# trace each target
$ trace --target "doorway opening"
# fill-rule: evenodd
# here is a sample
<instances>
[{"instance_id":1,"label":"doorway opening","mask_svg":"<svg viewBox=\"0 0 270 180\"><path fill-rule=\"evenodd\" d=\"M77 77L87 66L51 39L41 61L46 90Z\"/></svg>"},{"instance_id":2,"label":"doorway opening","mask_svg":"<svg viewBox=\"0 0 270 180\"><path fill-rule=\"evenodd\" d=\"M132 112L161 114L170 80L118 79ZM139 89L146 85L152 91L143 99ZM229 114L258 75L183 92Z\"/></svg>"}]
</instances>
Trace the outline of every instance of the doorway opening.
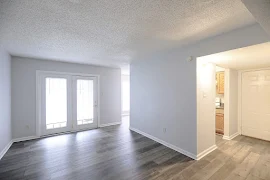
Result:
<instances>
[{"instance_id":1,"label":"doorway opening","mask_svg":"<svg viewBox=\"0 0 270 180\"><path fill-rule=\"evenodd\" d=\"M217 135L219 135L223 136L224 134L224 109L225 101L224 97L225 93L225 69L221 67L217 66L216 67L216 92L215 105L216 109L215 110L215 131Z\"/></svg>"},{"instance_id":2,"label":"doorway opening","mask_svg":"<svg viewBox=\"0 0 270 180\"><path fill-rule=\"evenodd\" d=\"M270 92L270 42L265 43L205 56L197 58L197 122L197 141L198 153L207 154L204 152L209 152L216 148L216 133L223 135L222 138L226 140L231 140L240 135L244 135L270 141L270 109L270 100L269 96Z\"/></svg>"}]
</instances>

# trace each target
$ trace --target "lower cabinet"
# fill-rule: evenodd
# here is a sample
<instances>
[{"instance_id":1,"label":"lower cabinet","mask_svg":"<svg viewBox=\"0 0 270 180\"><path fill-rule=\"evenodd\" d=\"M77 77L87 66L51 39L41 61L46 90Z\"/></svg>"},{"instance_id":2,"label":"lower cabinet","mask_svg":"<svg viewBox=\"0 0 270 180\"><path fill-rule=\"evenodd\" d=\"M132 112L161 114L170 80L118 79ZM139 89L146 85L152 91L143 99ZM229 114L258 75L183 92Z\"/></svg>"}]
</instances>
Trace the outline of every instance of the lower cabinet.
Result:
<instances>
[{"instance_id":1,"label":"lower cabinet","mask_svg":"<svg viewBox=\"0 0 270 180\"><path fill-rule=\"evenodd\" d=\"M220 113L216 113L216 133L220 134L224 134L224 114Z\"/></svg>"}]
</instances>

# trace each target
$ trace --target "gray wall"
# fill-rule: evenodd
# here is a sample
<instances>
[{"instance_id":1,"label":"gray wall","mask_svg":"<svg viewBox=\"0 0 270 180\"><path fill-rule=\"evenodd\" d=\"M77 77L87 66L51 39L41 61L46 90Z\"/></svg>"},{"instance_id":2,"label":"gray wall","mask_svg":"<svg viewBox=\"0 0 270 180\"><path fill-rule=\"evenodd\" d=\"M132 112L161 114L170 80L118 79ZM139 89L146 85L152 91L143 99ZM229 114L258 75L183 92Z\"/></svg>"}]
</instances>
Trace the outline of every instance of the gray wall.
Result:
<instances>
[{"instance_id":1,"label":"gray wall","mask_svg":"<svg viewBox=\"0 0 270 180\"><path fill-rule=\"evenodd\" d=\"M121 121L121 69L103 67L86 65L67 63L53 61L16 57L12 57L11 66L12 104L12 130L13 138L19 138L31 136L36 136L36 70L52 71L76 73L93 74L101 75L100 76L100 124L107 124Z\"/></svg>"},{"instance_id":2,"label":"gray wall","mask_svg":"<svg viewBox=\"0 0 270 180\"><path fill-rule=\"evenodd\" d=\"M200 159L204 155L204 151L209 148L214 149L216 144L215 127L215 119L216 109L215 105L216 91L216 65L211 63L205 64L205 61L198 58L197 59L197 114L197 153Z\"/></svg>"},{"instance_id":3,"label":"gray wall","mask_svg":"<svg viewBox=\"0 0 270 180\"><path fill-rule=\"evenodd\" d=\"M231 136L238 132L238 71L230 69L229 79L230 77L229 84L229 136Z\"/></svg>"},{"instance_id":4,"label":"gray wall","mask_svg":"<svg viewBox=\"0 0 270 180\"><path fill-rule=\"evenodd\" d=\"M136 61L131 64L131 74L130 78L131 84L131 108L130 116L131 120L130 125L131 127L141 131L173 145L183 150L196 155L196 74L196 61L189 62L184 60L184 56L170 56L168 53L151 59L143 59L143 61ZM163 132L163 128L166 128L166 133Z\"/></svg>"},{"instance_id":5,"label":"gray wall","mask_svg":"<svg viewBox=\"0 0 270 180\"><path fill-rule=\"evenodd\" d=\"M224 51L247 46L269 41L269 37L257 23L250 26L232 31L228 33L205 40L190 46L163 51L147 57L137 57L131 64L131 117L131 127L153 136L189 153L194 155L198 155L197 144L204 142L197 142L197 129L196 84L196 61L187 62L187 58L190 56L198 57ZM168 129L165 134L163 131L164 127Z\"/></svg>"},{"instance_id":6,"label":"gray wall","mask_svg":"<svg viewBox=\"0 0 270 180\"><path fill-rule=\"evenodd\" d=\"M12 138L11 137L11 125L10 108L11 110L10 101L10 96L11 98L10 91L10 56L6 53L0 48L0 154L4 149L10 142Z\"/></svg>"}]
</instances>

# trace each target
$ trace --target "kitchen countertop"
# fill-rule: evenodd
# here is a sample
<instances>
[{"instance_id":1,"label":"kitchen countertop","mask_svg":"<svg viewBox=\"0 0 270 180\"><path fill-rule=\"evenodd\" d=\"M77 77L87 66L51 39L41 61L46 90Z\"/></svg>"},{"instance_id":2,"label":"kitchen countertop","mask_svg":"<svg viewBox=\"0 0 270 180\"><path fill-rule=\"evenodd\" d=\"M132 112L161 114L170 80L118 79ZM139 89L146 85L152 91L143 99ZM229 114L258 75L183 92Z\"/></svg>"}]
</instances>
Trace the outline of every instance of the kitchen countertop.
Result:
<instances>
[{"instance_id":1,"label":"kitchen countertop","mask_svg":"<svg viewBox=\"0 0 270 180\"><path fill-rule=\"evenodd\" d=\"M224 106L216 106L216 109L224 109Z\"/></svg>"}]
</instances>

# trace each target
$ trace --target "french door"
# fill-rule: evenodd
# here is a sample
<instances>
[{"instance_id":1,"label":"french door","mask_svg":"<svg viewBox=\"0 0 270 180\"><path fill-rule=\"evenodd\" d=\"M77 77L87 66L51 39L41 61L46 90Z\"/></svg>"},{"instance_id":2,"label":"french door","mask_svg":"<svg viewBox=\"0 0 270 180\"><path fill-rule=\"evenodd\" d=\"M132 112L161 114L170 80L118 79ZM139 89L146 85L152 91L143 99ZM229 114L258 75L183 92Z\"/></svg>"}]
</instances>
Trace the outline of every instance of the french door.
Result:
<instances>
[{"instance_id":1,"label":"french door","mask_svg":"<svg viewBox=\"0 0 270 180\"><path fill-rule=\"evenodd\" d=\"M73 99L72 104L74 105L72 109L73 109L73 125L74 129L78 130L85 129L90 129L97 128L98 124L97 123L96 111L97 107L97 94L96 77L90 77L74 76L72 77L73 95Z\"/></svg>"},{"instance_id":2,"label":"french door","mask_svg":"<svg viewBox=\"0 0 270 180\"><path fill-rule=\"evenodd\" d=\"M52 73L48 73L42 72L39 77L40 85L40 113L40 125L41 135L46 135L74 131L82 130L91 129L97 128L98 125L97 120L97 110L98 106L97 97L97 77L93 76L82 76L63 74Z\"/></svg>"}]
</instances>

